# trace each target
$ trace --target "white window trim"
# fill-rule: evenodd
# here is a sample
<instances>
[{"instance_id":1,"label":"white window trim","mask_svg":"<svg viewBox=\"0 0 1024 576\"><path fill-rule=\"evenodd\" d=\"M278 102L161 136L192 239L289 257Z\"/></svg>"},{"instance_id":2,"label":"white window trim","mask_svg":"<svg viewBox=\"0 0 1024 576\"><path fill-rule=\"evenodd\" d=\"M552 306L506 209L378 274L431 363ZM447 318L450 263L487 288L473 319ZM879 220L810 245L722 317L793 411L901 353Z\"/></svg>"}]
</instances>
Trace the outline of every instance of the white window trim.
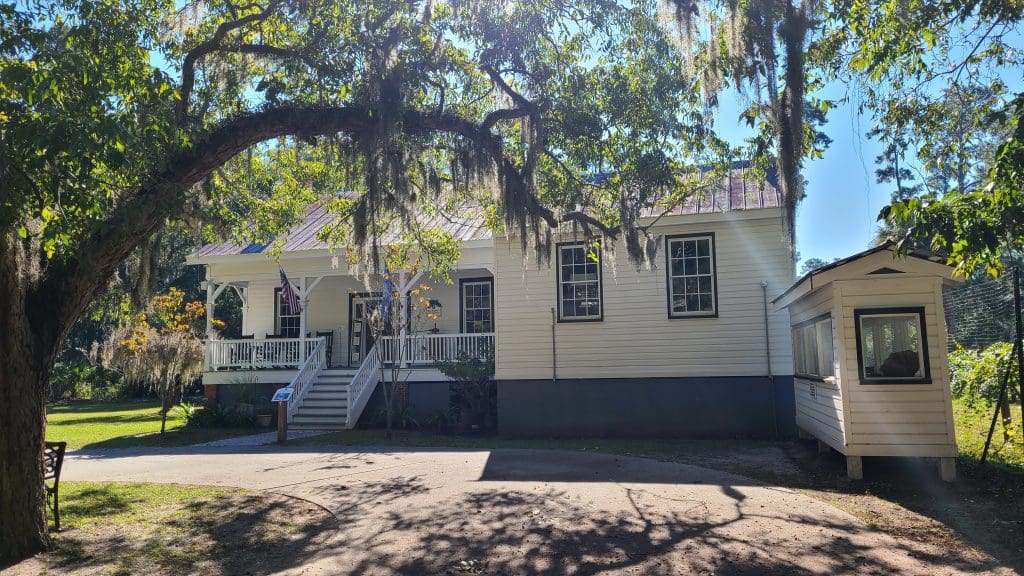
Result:
<instances>
[{"instance_id":1,"label":"white window trim","mask_svg":"<svg viewBox=\"0 0 1024 576\"><path fill-rule=\"evenodd\" d=\"M565 317L563 310L564 301L563 296L562 262L563 250L581 248L587 251L589 246L584 242L567 242L556 244L556 284L557 320L561 323L584 322L596 322L603 321L603 259L599 248L597 252L597 293L598 311L596 315ZM585 283L573 281L573 283ZM584 281L588 283L593 281Z\"/></svg>"},{"instance_id":2,"label":"white window trim","mask_svg":"<svg viewBox=\"0 0 1024 576\"><path fill-rule=\"evenodd\" d=\"M301 332L301 310L299 314L283 314L283 304L282 300L283 294L283 287L276 287L274 291L275 303L275 308L274 329L276 334L282 334L284 329L282 318L295 318L298 322L294 328L299 333L299 337L302 337Z\"/></svg>"},{"instance_id":3,"label":"white window trim","mask_svg":"<svg viewBox=\"0 0 1024 576\"><path fill-rule=\"evenodd\" d=\"M709 318L718 316L717 277L716 241L714 233L701 233L699 234L671 235L666 237L666 283L668 311L669 318ZM704 239L709 240L709 253L711 265L710 275L711 285L711 301L712 307L710 311L706 310L679 312L675 311L673 306L674 294L672 284L674 278L700 277L708 275L699 274L695 276L673 276L672 271L672 245L676 242L691 241Z\"/></svg>"}]
</instances>

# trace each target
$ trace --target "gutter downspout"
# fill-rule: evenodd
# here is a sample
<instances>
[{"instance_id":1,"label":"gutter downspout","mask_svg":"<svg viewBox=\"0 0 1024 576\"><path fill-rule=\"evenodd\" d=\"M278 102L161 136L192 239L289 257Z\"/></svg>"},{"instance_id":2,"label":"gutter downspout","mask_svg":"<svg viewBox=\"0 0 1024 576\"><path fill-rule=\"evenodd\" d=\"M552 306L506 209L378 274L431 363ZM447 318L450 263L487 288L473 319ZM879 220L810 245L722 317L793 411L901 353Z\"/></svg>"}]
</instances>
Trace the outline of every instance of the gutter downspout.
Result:
<instances>
[{"instance_id":1,"label":"gutter downspout","mask_svg":"<svg viewBox=\"0 0 1024 576\"><path fill-rule=\"evenodd\" d=\"M763 308L764 326L766 347L767 377L771 386L771 415L775 438L779 437L778 421L776 411L777 393L776 384L772 370L771 360L771 348L768 309L767 288L768 282L764 280L761 283L763 299Z\"/></svg>"},{"instance_id":2,"label":"gutter downspout","mask_svg":"<svg viewBox=\"0 0 1024 576\"><path fill-rule=\"evenodd\" d=\"M552 381L557 383L557 358L556 335L556 321L555 308L551 307L551 334L552 356Z\"/></svg>"}]
</instances>

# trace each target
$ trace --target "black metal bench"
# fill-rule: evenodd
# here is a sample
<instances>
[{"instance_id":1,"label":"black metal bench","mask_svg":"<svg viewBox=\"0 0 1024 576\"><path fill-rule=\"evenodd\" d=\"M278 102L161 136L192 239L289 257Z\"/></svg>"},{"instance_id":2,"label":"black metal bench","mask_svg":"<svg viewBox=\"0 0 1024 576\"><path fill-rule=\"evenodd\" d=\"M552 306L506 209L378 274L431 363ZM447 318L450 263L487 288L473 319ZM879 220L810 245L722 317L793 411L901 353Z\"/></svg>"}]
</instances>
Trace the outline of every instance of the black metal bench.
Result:
<instances>
[{"instance_id":1,"label":"black metal bench","mask_svg":"<svg viewBox=\"0 0 1024 576\"><path fill-rule=\"evenodd\" d=\"M47 504L53 510L55 530L60 532L59 488L60 475L67 444L66 442L44 442L43 469L44 480L53 482L46 485Z\"/></svg>"}]
</instances>

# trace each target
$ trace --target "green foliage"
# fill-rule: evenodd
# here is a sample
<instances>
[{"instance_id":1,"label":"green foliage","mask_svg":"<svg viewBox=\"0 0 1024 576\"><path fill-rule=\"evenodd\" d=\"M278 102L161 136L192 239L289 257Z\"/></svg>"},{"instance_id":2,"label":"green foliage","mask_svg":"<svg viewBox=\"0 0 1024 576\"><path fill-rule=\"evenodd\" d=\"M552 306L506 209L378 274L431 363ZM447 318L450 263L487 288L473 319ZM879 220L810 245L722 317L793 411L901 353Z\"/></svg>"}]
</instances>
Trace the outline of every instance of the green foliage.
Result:
<instances>
[{"instance_id":1,"label":"green foliage","mask_svg":"<svg viewBox=\"0 0 1024 576\"><path fill-rule=\"evenodd\" d=\"M878 2L873 0L833 0L827 3L827 34L814 61L832 76L853 82L858 88L862 109L871 113L876 123L869 133L884 144L879 180L896 184L892 204L881 211L882 235L899 237L906 248L925 243L948 256L964 277L980 268L993 276L1001 273L1003 253L1019 249L1024 227L1024 201L1019 184L1024 164L1024 94L1011 91L1024 60L1016 44L1024 18L1019 2L1008 0ZM919 170L925 175L919 182L913 175Z\"/></svg>"},{"instance_id":2,"label":"green foliage","mask_svg":"<svg viewBox=\"0 0 1024 576\"><path fill-rule=\"evenodd\" d=\"M469 354L461 350L455 360L435 362L434 367L451 380L450 389L450 404L454 419L462 432L479 432L491 430L495 427L496 393L493 377L495 372L494 351L489 347L484 346L478 354Z\"/></svg>"},{"instance_id":3,"label":"green foliage","mask_svg":"<svg viewBox=\"0 0 1024 576\"><path fill-rule=\"evenodd\" d=\"M1011 373L1007 390L1010 401L1015 403L1019 401L1019 390L1015 358L1011 355L1012 345L1006 342L999 342L988 347L981 351L962 348L958 348L949 354L949 360L952 390L954 398L961 399L967 406L994 405L998 399L1000 384L1008 369Z\"/></svg>"},{"instance_id":4,"label":"green foliage","mask_svg":"<svg viewBox=\"0 0 1024 576\"><path fill-rule=\"evenodd\" d=\"M97 364L93 364L82 359L72 361L56 363L51 378L50 401L87 400L109 401L145 395L147 390L137 387L129 386L121 377L120 373Z\"/></svg>"},{"instance_id":5,"label":"green foliage","mask_svg":"<svg viewBox=\"0 0 1024 576\"><path fill-rule=\"evenodd\" d=\"M177 406L176 411L179 418L184 424L185 427L197 426L199 421L199 416L203 408L186 402L183 402Z\"/></svg>"},{"instance_id":6,"label":"green foliage","mask_svg":"<svg viewBox=\"0 0 1024 576\"><path fill-rule=\"evenodd\" d=\"M968 402L966 398L953 400L953 410L957 444L962 459L976 462L980 459L988 433L995 407L985 402ZM987 459L988 465L997 464L1019 475L1024 473L1024 441L1021 437L1021 409L1019 403L1011 406L1011 427L1004 427L1003 418L997 418L996 425ZM1013 480L1019 487L1019 479Z\"/></svg>"}]
</instances>

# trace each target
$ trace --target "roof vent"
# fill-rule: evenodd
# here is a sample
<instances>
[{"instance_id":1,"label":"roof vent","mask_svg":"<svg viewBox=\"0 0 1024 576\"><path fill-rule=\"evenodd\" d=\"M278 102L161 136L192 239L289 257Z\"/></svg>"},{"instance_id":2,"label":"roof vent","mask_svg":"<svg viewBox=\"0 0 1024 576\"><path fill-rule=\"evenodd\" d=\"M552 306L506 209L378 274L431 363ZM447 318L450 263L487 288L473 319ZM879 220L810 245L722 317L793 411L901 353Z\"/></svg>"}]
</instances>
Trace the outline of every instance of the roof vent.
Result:
<instances>
[{"instance_id":1,"label":"roof vent","mask_svg":"<svg viewBox=\"0 0 1024 576\"><path fill-rule=\"evenodd\" d=\"M905 272L898 270L887 267L883 267L868 273L870 275L893 274L901 274Z\"/></svg>"}]
</instances>

